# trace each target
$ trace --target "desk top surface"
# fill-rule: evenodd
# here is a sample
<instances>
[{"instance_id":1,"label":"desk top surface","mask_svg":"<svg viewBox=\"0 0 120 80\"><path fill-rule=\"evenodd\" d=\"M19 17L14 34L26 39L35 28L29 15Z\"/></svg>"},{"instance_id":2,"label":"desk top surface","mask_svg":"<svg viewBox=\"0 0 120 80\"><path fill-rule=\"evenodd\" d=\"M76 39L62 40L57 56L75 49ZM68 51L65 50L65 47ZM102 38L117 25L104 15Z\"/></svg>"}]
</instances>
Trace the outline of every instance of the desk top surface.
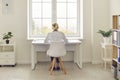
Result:
<instances>
[{"instance_id":1,"label":"desk top surface","mask_svg":"<svg viewBox=\"0 0 120 80\"><path fill-rule=\"evenodd\" d=\"M82 42L79 40L68 40L68 44L80 44ZM34 40L33 39L32 44L47 44L43 42L45 41L44 40Z\"/></svg>"}]
</instances>

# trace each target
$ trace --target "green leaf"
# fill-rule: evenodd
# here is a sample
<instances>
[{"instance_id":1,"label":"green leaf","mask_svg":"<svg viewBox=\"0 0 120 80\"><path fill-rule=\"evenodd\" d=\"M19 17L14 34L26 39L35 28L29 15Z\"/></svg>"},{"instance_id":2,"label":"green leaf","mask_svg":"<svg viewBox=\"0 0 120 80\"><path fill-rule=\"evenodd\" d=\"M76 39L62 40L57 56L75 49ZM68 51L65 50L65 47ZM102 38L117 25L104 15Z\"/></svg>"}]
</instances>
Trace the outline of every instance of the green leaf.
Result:
<instances>
[{"instance_id":1,"label":"green leaf","mask_svg":"<svg viewBox=\"0 0 120 80\"><path fill-rule=\"evenodd\" d=\"M104 37L110 37L112 34L112 30L105 31L101 30L99 30L98 33L99 33Z\"/></svg>"},{"instance_id":2,"label":"green leaf","mask_svg":"<svg viewBox=\"0 0 120 80\"><path fill-rule=\"evenodd\" d=\"M4 33L3 36L3 40L6 39L7 40L13 37L13 36L12 32L7 32L9 33Z\"/></svg>"}]
</instances>

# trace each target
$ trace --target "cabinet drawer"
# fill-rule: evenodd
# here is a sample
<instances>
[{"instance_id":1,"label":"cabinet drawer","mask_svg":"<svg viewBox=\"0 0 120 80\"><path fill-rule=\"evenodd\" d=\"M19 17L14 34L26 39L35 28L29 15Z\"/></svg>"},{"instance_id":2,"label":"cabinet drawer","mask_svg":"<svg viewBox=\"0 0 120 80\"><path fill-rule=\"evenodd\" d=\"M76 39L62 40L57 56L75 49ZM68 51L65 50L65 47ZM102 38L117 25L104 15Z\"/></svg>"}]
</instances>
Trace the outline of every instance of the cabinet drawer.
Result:
<instances>
[{"instance_id":1,"label":"cabinet drawer","mask_svg":"<svg viewBox=\"0 0 120 80\"><path fill-rule=\"evenodd\" d=\"M0 65L14 65L15 63L15 59L7 59L9 60L4 59L0 59Z\"/></svg>"},{"instance_id":2,"label":"cabinet drawer","mask_svg":"<svg viewBox=\"0 0 120 80\"><path fill-rule=\"evenodd\" d=\"M15 54L13 53L0 53L0 58L15 58Z\"/></svg>"}]
</instances>

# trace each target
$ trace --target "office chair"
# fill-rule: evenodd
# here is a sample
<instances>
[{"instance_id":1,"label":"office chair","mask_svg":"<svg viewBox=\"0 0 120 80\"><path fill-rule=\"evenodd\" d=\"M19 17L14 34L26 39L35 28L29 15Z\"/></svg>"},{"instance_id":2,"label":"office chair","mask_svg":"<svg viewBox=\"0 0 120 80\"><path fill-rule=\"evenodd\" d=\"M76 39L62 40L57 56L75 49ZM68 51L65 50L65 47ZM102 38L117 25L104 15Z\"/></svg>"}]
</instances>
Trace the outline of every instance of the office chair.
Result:
<instances>
[{"instance_id":1,"label":"office chair","mask_svg":"<svg viewBox=\"0 0 120 80\"><path fill-rule=\"evenodd\" d=\"M63 41L56 41L54 42L50 42L50 46L47 52L47 56L48 54L49 56L54 58L53 59L51 62L49 70L50 71L50 75L52 75L53 69L55 67L56 61L56 57L59 61L59 65L60 69L64 72L65 75L66 73L66 72L65 68L61 59L61 57L66 55L66 51L65 44Z\"/></svg>"}]
</instances>

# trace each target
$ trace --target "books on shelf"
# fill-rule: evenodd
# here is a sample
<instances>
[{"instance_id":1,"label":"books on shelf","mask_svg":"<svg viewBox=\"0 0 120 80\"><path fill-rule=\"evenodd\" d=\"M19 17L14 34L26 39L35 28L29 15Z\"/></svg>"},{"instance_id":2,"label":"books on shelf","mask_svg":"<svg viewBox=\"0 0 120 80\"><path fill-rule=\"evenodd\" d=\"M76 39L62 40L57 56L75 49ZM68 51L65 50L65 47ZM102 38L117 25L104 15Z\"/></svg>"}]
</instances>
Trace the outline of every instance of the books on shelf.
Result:
<instances>
[{"instance_id":1,"label":"books on shelf","mask_svg":"<svg viewBox=\"0 0 120 80\"><path fill-rule=\"evenodd\" d=\"M116 46L117 44L117 31L114 31L113 34L114 38L113 36L113 42Z\"/></svg>"},{"instance_id":2,"label":"books on shelf","mask_svg":"<svg viewBox=\"0 0 120 80\"><path fill-rule=\"evenodd\" d=\"M118 31L117 34L117 42L118 44L116 45L120 46L120 31Z\"/></svg>"},{"instance_id":3,"label":"books on shelf","mask_svg":"<svg viewBox=\"0 0 120 80\"><path fill-rule=\"evenodd\" d=\"M113 33L113 37L114 35L113 40L113 44L119 46L120 46L120 31L115 30Z\"/></svg>"},{"instance_id":4,"label":"books on shelf","mask_svg":"<svg viewBox=\"0 0 120 80\"><path fill-rule=\"evenodd\" d=\"M118 49L118 62L120 62L120 46Z\"/></svg>"}]
</instances>

